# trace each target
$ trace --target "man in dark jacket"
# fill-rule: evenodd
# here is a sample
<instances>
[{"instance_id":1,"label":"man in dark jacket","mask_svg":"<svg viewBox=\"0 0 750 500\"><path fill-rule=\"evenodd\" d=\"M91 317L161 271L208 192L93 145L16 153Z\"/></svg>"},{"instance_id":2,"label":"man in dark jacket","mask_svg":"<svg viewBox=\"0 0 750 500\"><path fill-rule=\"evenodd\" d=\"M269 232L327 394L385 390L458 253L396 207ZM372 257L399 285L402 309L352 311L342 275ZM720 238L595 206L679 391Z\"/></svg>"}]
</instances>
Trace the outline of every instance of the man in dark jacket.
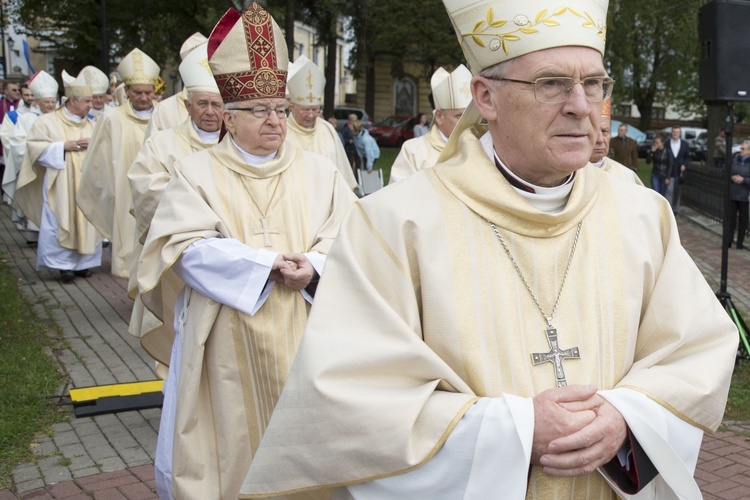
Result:
<instances>
[{"instance_id":1,"label":"man in dark jacket","mask_svg":"<svg viewBox=\"0 0 750 500\"><path fill-rule=\"evenodd\" d=\"M675 214L679 212L679 204L680 198L679 185L682 181L684 172L689 162L689 147L687 142L681 140L681 130L680 126L676 125L671 128L671 139L667 145L667 150L671 155L672 165L672 169L666 195Z\"/></svg>"}]
</instances>

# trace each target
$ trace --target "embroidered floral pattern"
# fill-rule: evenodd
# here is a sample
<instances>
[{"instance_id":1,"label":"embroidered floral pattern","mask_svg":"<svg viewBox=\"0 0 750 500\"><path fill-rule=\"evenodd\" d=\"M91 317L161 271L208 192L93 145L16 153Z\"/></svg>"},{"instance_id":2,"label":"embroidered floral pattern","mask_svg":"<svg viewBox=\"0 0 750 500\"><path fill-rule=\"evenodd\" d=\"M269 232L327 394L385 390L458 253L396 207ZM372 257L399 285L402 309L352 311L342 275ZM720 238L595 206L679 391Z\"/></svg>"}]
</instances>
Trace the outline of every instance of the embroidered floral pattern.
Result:
<instances>
[{"instance_id":1,"label":"embroidered floral pattern","mask_svg":"<svg viewBox=\"0 0 750 500\"><path fill-rule=\"evenodd\" d=\"M470 33L461 34L462 41L469 38L480 47L487 47L491 50L495 51L501 48L505 54L509 54L509 42L521 41L521 36L537 34L541 28L561 26L557 19L567 12L583 20L582 27L597 30L597 35L604 37L606 30L606 26L602 20L596 20L587 12L580 13L571 7L560 7L551 12L547 9L541 10L535 17L533 21L523 14L515 16L508 27L516 26L517 28L502 32L497 29L507 26L509 21L494 18L493 9L489 7L485 19L476 23ZM487 38L491 39L486 43L484 42Z\"/></svg>"}]
</instances>

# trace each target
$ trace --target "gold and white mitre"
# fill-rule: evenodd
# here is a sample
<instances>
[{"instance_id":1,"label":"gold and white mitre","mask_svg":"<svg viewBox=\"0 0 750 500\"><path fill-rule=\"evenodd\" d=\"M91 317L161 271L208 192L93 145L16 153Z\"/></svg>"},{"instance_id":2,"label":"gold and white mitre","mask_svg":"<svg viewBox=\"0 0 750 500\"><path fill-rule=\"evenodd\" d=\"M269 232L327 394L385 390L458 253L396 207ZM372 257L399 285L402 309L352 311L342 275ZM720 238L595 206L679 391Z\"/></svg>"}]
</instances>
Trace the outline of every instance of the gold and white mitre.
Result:
<instances>
[{"instance_id":1,"label":"gold and white mitre","mask_svg":"<svg viewBox=\"0 0 750 500\"><path fill-rule=\"evenodd\" d=\"M562 6L555 0L536 0L532 2L521 0L442 0L452 23L460 45L472 73L477 76L484 69L532 52L558 47L573 46L591 47L604 55L608 0L579 0L574 7ZM458 139L463 132L481 121L482 117L472 101L458 122L437 162L441 162L457 153Z\"/></svg>"},{"instance_id":2,"label":"gold and white mitre","mask_svg":"<svg viewBox=\"0 0 750 500\"><path fill-rule=\"evenodd\" d=\"M82 70L75 78L70 75L63 69L62 74L63 85L64 83L65 96L69 98L74 97L90 97L94 95L91 87L87 81L84 73Z\"/></svg>"},{"instance_id":3,"label":"gold and white mitre","mask_svg":"<svg viewBox=\"0 0 750 500\"><path fill-rule=\"evenodd\" d=\"M323 71L313 62L302 54L295 62L289 65L289 72L287 80L287 92L291 103L306 106L323 105L326 80Z\"/></svg>"},{"instance_id":4,"label":"gold and white mitre","mask_svg":"<svg viewBox=\"0 0 750 500\"><path fill-rule=\"evenodd\" d=\"M42 70L33 74L28 83L28 86L36 99L40 99L53 98L57 99L58 95L59 85L57 81L49 74Z\"/></svg>"},{"instance_id":5,"label":"gold and white mitre","mask_svg":"<svg viewBox=\"0 0 750 500\"><path fill-rule=\"evenodd\" d=\"M84 67L81 72L84 74L85 78L92 90L94 95L107 94L109 87L109 80L107 76L104 72L93 66L89 65Z\"/></svg>"},{"instance_id":6,"label":"gold and white mitre","mask_svg":"<svg viewBox=\"0 0 750 500\"><path fill-rule=\"evenodd\" d=\"M265 97L286 98L286 83L288 63L288 54L285 39L279 27L270 14L254 2L241 14L232 7L224 14L210 34L207 51L210 66L224 103L237 102Z\"/></svg>"},{"instance_id":7,"label":"gold and white mitre","mask_svg":"<svg viewBox=\"0 0 750 500\"><path fill-rule=\"evenodd\" d=\"M160 68L153 59L143 52L136 48L126 55L118 65L117 70L126 85L156 85L160 72Z\"/></svg>"},{"instance_id":8,"label":"gold and white mitre","mask_svg":"<svg viewBox=\"0 0 750 500\"><path fill-rule=\"evenodd\" d=\"M562 6L558 0L536 0L532 2L519 0L443 0L444 4L472 73L477 74L484 69L507 60L529 53L549 48L567 46L579 46L590 47L604 54L608 0L582 0L575 3L575 7Z\"/></svg>"},{"instance_id":9,"label":"gold and white mitre","mask_svg":"<svg viewBox=\"0 0 750 500\"><path fill-rule=\"evenodd\" d=\"M206 41L195 48L185 57L179 67L179 73L188 92L209 92L219 94L219 89L214 79L208 63L207 54L208 39Z\"/></svg>"},{"instance_id":10,"label":"gold and white mitre","mask_svg":"<svg viewBox=\"0 0 750 500\"><path fill-rule=\"evenodd\" d=\"M611 97L606 100L603 103L601 116L604 117L611 118L612 101Z\"/></svg>"},{"instance_id":11,"label":"gold and white mitre","mask_svg":"<svg viewBox=\"0 0 750 500\"><path fill-rule=\"evenodd\" d=\"M467 67L461 64L454 71L450 73L443 68L438 68L432 76L431 81L431 85L435 109L445 110L452 109L466 109L472 100L470 86L472 75Z\"/></svg>"},{"instance_id":12,"label":"gold and white mitre","mask_svg":"<svg viewBox=\"0 0 750 500\"><path fill-rule=\"evenodd\" d=\"M196 32L183 42L179 52L181 61L184 61L188 54L196 48L202 44L207 42L207 38L199 32Z\"/></svg>"}]
</instances>

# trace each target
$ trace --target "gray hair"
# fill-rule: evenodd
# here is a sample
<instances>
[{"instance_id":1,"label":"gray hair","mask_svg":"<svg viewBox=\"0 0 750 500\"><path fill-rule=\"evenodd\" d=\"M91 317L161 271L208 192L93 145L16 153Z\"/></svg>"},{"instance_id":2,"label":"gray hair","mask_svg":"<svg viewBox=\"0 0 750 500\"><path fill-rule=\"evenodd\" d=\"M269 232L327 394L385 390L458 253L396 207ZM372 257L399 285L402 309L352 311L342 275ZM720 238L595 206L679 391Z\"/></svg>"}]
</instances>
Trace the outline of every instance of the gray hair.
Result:
<instances>
[{"instance_id":1,"label":"gray hair","mask_svg":"<svg viewBox=\"0 0 750 500\"><path fill-rule=\"evenodd\" d=\"M516 64L519 59L515 58L494 65L486 68L479 72L479 76L495 81L498 81L498 79L504 78L509 72Z\"/></svg>"}]
</instances>

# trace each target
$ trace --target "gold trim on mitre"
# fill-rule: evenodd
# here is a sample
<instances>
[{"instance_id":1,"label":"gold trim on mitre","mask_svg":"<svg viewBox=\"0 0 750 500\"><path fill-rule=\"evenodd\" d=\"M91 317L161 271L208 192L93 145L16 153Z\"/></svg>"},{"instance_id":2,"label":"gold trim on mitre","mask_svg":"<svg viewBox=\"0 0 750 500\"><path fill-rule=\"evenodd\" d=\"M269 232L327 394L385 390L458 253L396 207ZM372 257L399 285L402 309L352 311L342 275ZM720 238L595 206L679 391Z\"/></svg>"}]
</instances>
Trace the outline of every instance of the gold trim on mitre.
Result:
<instances>
[{"instance_id":1,"label":"gold trim on mitre","mask_svg":"<svg viewBox=\"0 0 750 500\"><path fill-rule=\"evenodd\" d=\"M511 0L443 0L457 36L472 73L477 74L482 70L497 64L525 54L549 48L567 46L579 46L590 47L604 54L608 0L581 0L567 4L558 0L537 0L533 1Z\"/></svg>"},{"instance_id":2,"label":"gold trim on mitre","mask_svg":"<svg viewBox=\"0 0 750 500\"><path fill-rule=\"evenodd\" d=\"M188 92L207 92L219 94L219 89L214 79L207 60L207 41L201 44L189 53L182 62L179 67L179 71L184 84Z\"/></svg>"},{"instance_id":3,"label":"gold trim on mitre","mask_svg":"<svg viewBox=\"0 0 750 500\"><path fill-rule=\"evenodd\" d=\"M278 98L285 98L288 61L287 47L281 30L270 14L254 2L241 14L232 7L222 16L209 37L207 52L209 64L215 79L224 103L237 102L265 97Z\"/></svg>"},{"instance_id":4,"label":"gold trim on mitre","mask_svg":"<svg viewBox=\"0 0 750 500\"><path fill-rule=\"evenodd\" d=\"M183 42L179 52L181 60L184 61L188 54L202 44L206 43L208 39L203 35L199 32L196 32Z\"/></svg>"},{"instance_id":5,"label":"gold trim on mitre","mask_svg":"<svg viewBox=\"0 0 750 500\"><path fill-rule=\"evenodd\" d=\"M160 72L160 68L153 59L139 49L136 48L126 55L117 67L117 71L122 78L125 85L156 85Z\"/></svg>"},{"instance_id":6,"label":"gold trim on mitre","mask_svg":"<svg viewBox=\"0 0 750 500\"><path fill-rule=\"evenodd\" d=\"M289 73L287 77L287 92L291 103L306 106L322 105L324 98L326 80L323 71L314 63L305 56L301 54L295 62L289 65Z\"/></svg>"},{"instance_id":7,"label":"gold trim on mitre","mask_svg":"<svg viewBox=\"0 0 750 500\"><path fill-rule=\"evenodd\" d=\"M89 65L84 67L81 72L85 75L86 80L92 89L94 95L105 94L109 91L109 79L105 73L97 68Z\"/></svg>"},{"instance_id":8,"label":"gold trim on mitre","mask_svg":"<svg viewBox=\"0 0 750 500\"><path fill-rule=\"evenodd\" d=\"M611 117L612 102L612 98L611 97L606 100L603 103L601 116L604 117Z\"/></svg>"},{"instance_id":9,"label":"gold trim on mitre","mask_svg":"<svg viewBox=\"0 0 750 500\"><path fill-rule=\"evenodd\" d=\"M473 76L467 67L461 64L454 71L449 73L442 67L435 71L431 78L431 85L435 109L445 110L452 109L464 109L468 106L472 99L470 85Z\"/></svg>"},{"instance_id":10,"label":"gold trim on mitre","mask_svg":"<svg viewBox=\"0 0 750 500\"><path fill-rule=\"evenodd\" d=\"M51 75L41 69L32 76L29 81L28 86L34 95L35 99L42 99L53 98L57 99L58 95L59 85L57 81Z\"/></svg>"},{"instance_id":11,"label":"gold trim on mitre","mask_svg":"<svg viewBox=\"0 0 750 500\"><path fill-rule=\"evenodd\" d=\"M86 79L85 75L82 70L75 79L63 69L62 74L63 85L64 83L65 96L69 98L74 97L93 97L93 91Z\"/></svg>"}]
</instances>

